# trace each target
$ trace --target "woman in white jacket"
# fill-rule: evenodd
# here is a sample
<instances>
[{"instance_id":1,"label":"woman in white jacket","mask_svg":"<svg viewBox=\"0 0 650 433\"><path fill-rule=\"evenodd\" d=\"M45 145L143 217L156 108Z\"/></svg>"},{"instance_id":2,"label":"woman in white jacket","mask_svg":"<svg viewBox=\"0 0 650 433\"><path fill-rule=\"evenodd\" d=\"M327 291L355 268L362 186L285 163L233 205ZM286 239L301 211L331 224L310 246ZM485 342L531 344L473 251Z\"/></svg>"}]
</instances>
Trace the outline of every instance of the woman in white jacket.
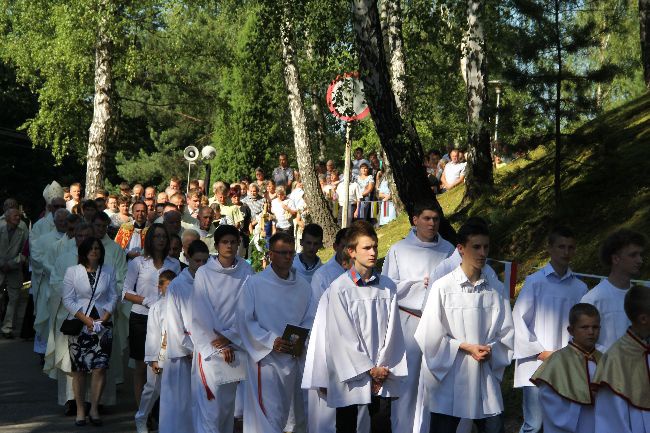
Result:
<instances>
[{"instance_id":1,"label":"woman in white jacket","mask_svg":"<svg viewBox=\"0 0 650 433\"><path fill-rule=\"evenodd\" d=\"M114 270L108 266L103 266L105 251L100 240L90 237L81 243L78 248L78 265L72 266L66 270L63 285L62 301L69 314L69 318L77 318L84 324L80 334L68 336L73 378L73 387L77 409L76 426L85 425L85 378L87 373L91 373L91 407L88 415L92 424L101 425L98 413L98 405L105 383L105 373L109 363L112 346L112 325L111 318L116 306L117 296L115 289L116 281Z\"/></svg>"}]
</instances>

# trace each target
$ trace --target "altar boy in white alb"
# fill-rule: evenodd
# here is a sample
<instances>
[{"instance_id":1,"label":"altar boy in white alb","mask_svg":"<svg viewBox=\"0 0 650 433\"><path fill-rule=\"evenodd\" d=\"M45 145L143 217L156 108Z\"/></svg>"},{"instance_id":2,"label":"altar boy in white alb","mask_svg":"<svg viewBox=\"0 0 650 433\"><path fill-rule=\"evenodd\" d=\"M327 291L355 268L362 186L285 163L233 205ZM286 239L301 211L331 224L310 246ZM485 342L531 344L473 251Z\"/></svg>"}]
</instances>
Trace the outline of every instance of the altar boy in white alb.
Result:
<instances>
[{"instance_id":1,"label":"altar boy in white alb","mask_svg":"<svg viewBox=\"0 0 650 433\"><path fill-rule=\"evenodd\" d=\"M295 239L284 232L277 232L269 241L271 264L263 271L248 278L244 284L238 308L237 323L242 344L248 355L248 378L245 382L246 388L244 406L244 432L249 433L282 433L287 423L292 403L295 420L295 432L306 431L305 404L306 395L300 387L305 357L304 351L298 356L294 356L294 343L282 337L288 324L308 329L312 326L316 305L311 293L311 286L302 278L297 276L292 264L295 248Z\"/></svg>"},{"instance_id":2,"label":"altar boy in white alb","mask_svg":"<svg viewBox=\"0 0 650 433\"><path fill-rule=\"evenodd\" d=\"M323 245L323 229L319 225L311 223L304 226L303 234L300 243L302 249L301 253L297 253L293 261L293 265L298 275L304 278L307 282L311 284L312 278L317 269L323 265L320 259L317 255L318 251Z\"/></svg>"},{"instance_id":3,"label":"altar boy in white alb","mask_svg":"<svg viewBox=\"0 0 650 433\"><path fill-rule=\"evenodd\" d=\"M195 369L192 380L196 385L193 394L193 401L197 411L195 426L196 433L232 433L235 408L235 399L239 381L245 379L247 357L241 346L241 340L236 325L237 307L243 285L247 278L254 274L252 267L244 260L236 255L240 239L240 233L236 227L229 225L221 225L215 230L213 235L217 256L211 259L196 272L192 297L192 339L194 343L195 359Z\"/></svg>"},{"instance_id":4,"label":"altar boy in white alb","mask_svg":"<svg viewBox=\"0 0 650 433\"><path fill-rule=\"evenodd\" d=\"M412 432L422 354L413 336L421 317L429 276L437 265L452 254L455 249L453 245L441 237L438 231L443 213L438 204L432 202L415 204L413 226L406 238L394 244L387 253L381 273L396 282L400 318L406 350L408 374L401 397L391 406L392 432Z\"/></svg>"},{"instance_id":5,"label":"altar boy in white alb","mask_svg":"<svg viewBox=\"0 0 650 433\"><path fill-rule=\"evenodd\" d=\"M523 387L523 407L524 423L519 432L526 433L540 432L542 425L542 413L539 398L539 389L530 380L532 375L547 357L568 344L570 336L567 330L570 309L587 293L587 286L574 275L569 266L576 249L575 235L569 228L560 226L552 229L549 235L547 249L551 260L543 268L527 277L516 301L512 314L515 328L515 344L514 348L515 368L514 388Z\"/></svg>"},{"instance_id":6,"label":"altar boy in white alb","mask_svg":"<svg viewBox=\"0 0 650 433\"><path fill-rule=\"evenodd\" d=\"M167 293L166 317L167 339L167 359L164 373L162 377L160 399L160 416L159 429L160 433L193 432L193 413L194 407L192 399L191 384L192 358L194 347L191 336L192 311L190 302L193 290L195 272L208 261L209 255L209 249L203 241L195 240L188 246L188 265L169 285Z\"/></svg>"},{"instance_id":7,"label":"altar boy in white alb","mask_svg":"<svg viewBox=\"0 0 650 433\"><path fill-rule=\"evenodd\" d=\"M605 353L616 340L625 334L630 323L624 308L624 299L628 290L631 286L631 279L639 276L643 262L643 256L646 240L642 234L626 229L621 229L608 237L601 246L600 258L604 265L610 268L608 278L603 280L583 297L581 302L593 304L599 311L601 315L601 333L596 348Z\"/></svg>"},{"instance_id":8,"label":"altar boy in white alb","mask_svg":"<svg viewBox=\"0 0 650 433\"><path fill-rule=\"evenodd\" d=\"M594 381L599 386L595 406L595 433L650 433L650 287L633 286L626 294L624 301L624 307L631 324L626 333L613 344L598 365Z\"/></svg>"},{"instance_id":9,"label":"altar boy in white alb","mask_svg":"<svg viewBox=\"0 0 650 433\"><path fill-rule=\"evenodd\" d=\"M433 377L428 385L426 405L430 414L430 433L455 433L461 418L471 419L480 426L478 430L493 433L504 431L502 416L503 404L500 386L504 371L511 361L514 342L514 330L509 302L494 287L490 287L483 271L489 249L489 233L486 226L465 224L458 232L458 248L462 257L462 264L449 274L433 283L419 324L414 337L423 352L423 361Z\"/></svg>"},{"instance_id":10,"label":"altar boy in white alb","mask_svg":"<svg viewBox=\"0 0 650 433\"><path fill-rule=\"evenodd\" d=\"M405 346L399 317L395 282L386 277L379 275L375 269L378 241L376 233L370 224L364 221L357 221L350 228L346 236L347 251L353 263L352 267L333 282L329 289L329 302L327 308L326 331L326 358L328 375L327 398L328 407L336 408L336 432L357 433L357 420L360 411L368 411L371 417L380 411L381 407L390 404L390 399L400 397L407 372ZM370 426L366 425L364 430L358 433L370 433Z\"/></svg>"}]
</instances>

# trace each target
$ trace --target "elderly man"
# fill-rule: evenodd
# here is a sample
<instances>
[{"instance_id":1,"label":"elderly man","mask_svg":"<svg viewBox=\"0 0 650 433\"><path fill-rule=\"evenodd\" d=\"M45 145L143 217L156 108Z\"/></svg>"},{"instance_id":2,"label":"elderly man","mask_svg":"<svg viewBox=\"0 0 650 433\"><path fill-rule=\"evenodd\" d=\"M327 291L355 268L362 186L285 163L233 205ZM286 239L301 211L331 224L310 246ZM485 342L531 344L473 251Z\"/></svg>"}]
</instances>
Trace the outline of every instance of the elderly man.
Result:
<instances>
[{"instance_id":1,"label":"elderly man","mask_svg":"<svg viewBox=\"0 0 650 433\"><path fill-rule=\"evenodd\" d=\"M156 196L156 203L164 203L162 204L169 202L169 197L167 193L163 191L164 192L159 192Z\"/></svg>"},{"instance_id":2,"label":"elderly man","mask_svg":"<svg viewBox=\"0 0 650 433\"><path fill-rule=\"evenodd\" d=\"M3 324L1 330L2 336L6 338L13 338L14 322L16 318L16 309L23 281L22 268L25 258L22 254L23 249L28 238L28 232L19 226L20 220L20 212L16 209L11 208L5 212L5 223L0 228L0 287L5 285L7 289L9 299Z\"/></svg>"},{"instance_id":3,"label":"elderly man","mask_svg":"<svg viewBox=\"0 0 650 433\"><path fill-rule=\"evenodd\" d=\"M144 191L144 198L147 199L151 199L155 201L156 199L156 188L152 186L147 186Z\"/></svg>"},{"instance_id":4,"label":"elderly man","mask_svg":"<svg viewBox=\"0 0 650 433\"><path fill-rule=\"evenodd\" d=\"M115 242L126 252L128 261L140 255L144 247L144 239L147 229L147 205L142 202L138 202L133 205L132 210L134 221L131 223L125 223L121 225L115 238Z\"/></svg>"},{"instance_id":5,"label":"elderly man","mask_svg":"<svg viewBox=\"0 0 650 433\"><path fill-rule=\"evenodd\" d=\"M456 186L464 182L465 176L465 172L467 163L460 160L460 151L457 149L453 149L449 154L450 158L450 162L445 165L441 179L441 185L446 190L450 190Z\"/></svg>"},{"instance_id":6,"label":"elderly man","mask_svg":"<svg viewBox=\"0 0 650 433\"><path fill-rule=\"evenodd\" d=\"M215 220L215 214L214 210L210 207L203 207L199 210L198 217L199 225L197 230L200 236L200 239L205 242L208 246L211 254L216 254L216 248L214 244L213 236L217 226L213 223Z\"/></svg>"},{"instance_id":7,"label":"elderly man","mask_svg":"<svg viewBox=\"0 0 650 433\"><path fill-rule=\"evenodd\" d=\"M36 239L45 234L54 230L55 228L53 216L57 209L65 208L66 204L63 198L63 189L57 182L53 181L52 184L46 186L43 192L43 196L46 203L46 214L33 225L30 234L30 246Z\"/></svg>"},{"instance_id":8,"label":"elderly man","mask_svg":"<svg viewBox=\"0 0 650 433\"><path fill-rule=\"evenodd\" d=\"M144 197L144 187L140 184L135 184L132 190L132 196L133 202L141 201Z\"/></svg>"},{"instance_id":9,"label":"elderly man","mask_svg":"<svg viewBox=\"0 0 650 433\"><path fill-rule=\"evenodd\" d=\"M192 242L196 240L200 240L200 236L198 232L194 229L187 229L183 231L181 238L182 248L181 253L179 257L179 261L187 266L189 263L189 259L188 250L189 246Z\"/></svg>"}]
</instances>

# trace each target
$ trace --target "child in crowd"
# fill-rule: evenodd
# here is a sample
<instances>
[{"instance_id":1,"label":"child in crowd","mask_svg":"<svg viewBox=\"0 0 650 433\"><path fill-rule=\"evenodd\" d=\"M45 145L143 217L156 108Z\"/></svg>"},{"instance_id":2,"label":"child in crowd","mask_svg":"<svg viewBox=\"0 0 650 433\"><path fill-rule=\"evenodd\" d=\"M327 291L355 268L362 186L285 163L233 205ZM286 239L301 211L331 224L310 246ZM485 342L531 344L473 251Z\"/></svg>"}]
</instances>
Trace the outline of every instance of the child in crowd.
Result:
<instances>
[{"instance_id":1,"label":"child in crowd","mask_svg":"<svg viewBox=\"0 0 650 433\"><path fill-rule=\"evenodd\" d=\"M165 323L166 297L167 286L177 276L172 270L164 270L159 276L158 283L158 287L161 297L150 309L147 325L147 332L145 350L145 361L150 367L147 371L147 380L142 393L139 409L136 413L135 418L137 433L148 433L147 419L154 405L160 394L161 378L166 357L166 330Z\"/></svg>"},{"instance_id":2,"label":"child in crowd","mask_svg":"<svg viewBox=\"0 0 650 433\"><path fill-rule=\"evenodd\" d=\"M650 433L650 287L633 286L626 294L624 301L624 308L631 325L625 334L614 343L603 357L597 369L594 381L599 387L595 405L595 433Z\"/></svg>"},{"instance_id":3,"label":"child in crowd","mask_svg":"<svg viewBox=\"0 0 650 433\"><path fill-rule=\"evenodd\" d=\"M594 391L592 387L592 379L602 355L595 347L600 331L600 316L598 311L592 304L578 303L572 307L569 313L569 325L567 329L572 338L568 345L549 356L530 379L540 389L539 398L542 409L543 427L545 433L594 433Z\"/></svg>"}]
</instances>

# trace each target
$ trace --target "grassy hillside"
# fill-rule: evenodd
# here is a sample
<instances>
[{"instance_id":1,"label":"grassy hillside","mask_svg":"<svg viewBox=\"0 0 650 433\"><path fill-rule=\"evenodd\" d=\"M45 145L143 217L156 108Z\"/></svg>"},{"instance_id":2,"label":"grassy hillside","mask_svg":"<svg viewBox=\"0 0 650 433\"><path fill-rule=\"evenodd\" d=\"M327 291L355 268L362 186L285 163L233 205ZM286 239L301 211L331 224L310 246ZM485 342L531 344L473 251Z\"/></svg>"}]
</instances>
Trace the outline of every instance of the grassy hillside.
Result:
<instances>
[{"instance_id":1,"label":"grassy hillside","mask_svg":"<svg viewBox=\"0 0 650 433\"><path fill-rule=\"evenodd\" d=\"M600 241L611 232L624 226L650 235L650 116L650 94L628 103L591 121L566 138L562 177L563 193L563 205L556 211L553 194L553 161L554 145L540 147L530 152L526 157L495 171L495 193L461 208L463 186L439 196L440 203L456 229L469 216L482 216L489 221L492 232L492 257L520 262L520 278L545 262L545 239L550 227L559 223L573 227L578 236L578 249L573 268L579 272L602 274L607 272L598 261L598 249ZM384 256L391 245L405 236L409 226L405 215L379 229L380 257ZM642 278L650 279L650 264L646 261ZM331 249L322 253L324 258L331 256Z\"/></svg>"}]
</instances>

